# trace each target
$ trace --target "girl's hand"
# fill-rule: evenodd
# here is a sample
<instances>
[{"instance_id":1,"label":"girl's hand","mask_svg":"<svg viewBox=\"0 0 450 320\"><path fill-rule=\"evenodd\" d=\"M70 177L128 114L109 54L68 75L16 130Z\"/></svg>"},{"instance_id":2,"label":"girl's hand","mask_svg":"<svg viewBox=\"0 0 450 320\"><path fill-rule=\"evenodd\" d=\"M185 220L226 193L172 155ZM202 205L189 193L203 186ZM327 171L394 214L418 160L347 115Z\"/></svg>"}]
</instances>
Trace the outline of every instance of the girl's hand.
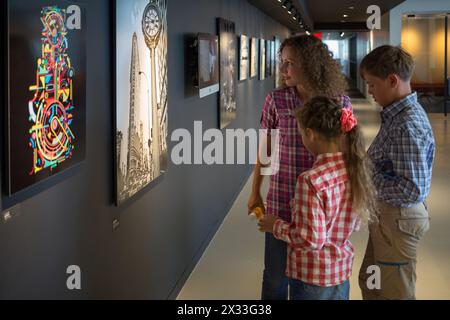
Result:
<instances>
[{"instance_id":1,"label":"girl's hand","mask_svg":"<svg viewBox=\"0 0 450 320\"><path fill-rule=\"evenodd\" d=\"M271 215L264 215L264 216L258 223L259 230L262 232L268 232L273 233L273 229L275 222L278 218L277 216Z\"/></svg>"}]
</instances>

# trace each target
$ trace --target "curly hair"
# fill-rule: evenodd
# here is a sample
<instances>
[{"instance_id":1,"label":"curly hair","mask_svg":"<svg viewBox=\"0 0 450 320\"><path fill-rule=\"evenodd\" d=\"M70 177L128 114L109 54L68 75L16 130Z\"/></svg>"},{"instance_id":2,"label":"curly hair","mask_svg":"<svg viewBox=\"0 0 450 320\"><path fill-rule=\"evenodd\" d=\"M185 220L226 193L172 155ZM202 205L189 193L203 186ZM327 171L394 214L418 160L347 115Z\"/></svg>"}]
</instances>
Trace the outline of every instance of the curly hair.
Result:
<instances>
[{"instance_id":1,"label":"curly hair","mask_svg":"<svg viewBox=\"0 0 450 320\"><path fill-rule=\"evenodd\" d=\"M326 44L316 37L311 35L302 35L289 38L284 41L280 47L278 54L280 58L284 48L289 47L294 49L303 73L304 78L307 83L303 84L305 88L316 96L320 95L328 97L340 97L344 95L347 88L347 82L341 70L341 66L333 57L333 55Z\"/></svg>"}]
</instances>

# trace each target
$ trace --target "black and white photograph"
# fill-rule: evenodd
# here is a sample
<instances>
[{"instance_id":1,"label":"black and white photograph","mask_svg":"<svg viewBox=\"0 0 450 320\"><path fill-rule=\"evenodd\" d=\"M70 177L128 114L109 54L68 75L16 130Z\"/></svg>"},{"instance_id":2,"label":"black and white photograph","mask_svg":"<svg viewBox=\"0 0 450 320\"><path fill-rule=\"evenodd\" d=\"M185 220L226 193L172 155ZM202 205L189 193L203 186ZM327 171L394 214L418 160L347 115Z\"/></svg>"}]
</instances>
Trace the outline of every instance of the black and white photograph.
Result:
<instances>
[{"instance_id":1,"label":"black and white photograph","mask_svg":"<svg viewBox=\"0 0 450 320\"><path fill-rule=\"evenodd\" d=\"M219 53L218 38L216 35L206 34L199 34L197 39L198 43L198 70L199 92L199 97L202 98L217 92L219 91Z\"/></svg>"},{"instance_id":2,"label":"black and white photograph","mask_svg":"<svg viewBox=\"0 0 450 320\"><path fill-rule=\"evenodd\" d=\"M239 72L239 81L242 81L247 79L249 75L249 38L245 35L241 35L240 38L239 62L240 63Z\"/></svg>"},{"instance_id":3,"label":"black and white photograph","mask_svg":"<svg viewBox=\"0 0 450 320\"><path fill-rule=\"evenodd\" d=\"M229 125L236 117L237 109L236 99L237 81L237 38L235 32L235 23L221 18L217 18L218 31L219 35L220 65L220 128L222 129Z\"/></svg>"},{"instance_id":4,"label":"black and white photograph","mask_svg":"<svg viewBox=\"0 0 450 320\"><path fill-rule=\"evenodd\" d=\"M120 204L133 196L166 171L167 165L167 24L166 20L167 0L116 0L116 59L115 63L116 73L116 204Z\"/></svg>"}]
</instances>

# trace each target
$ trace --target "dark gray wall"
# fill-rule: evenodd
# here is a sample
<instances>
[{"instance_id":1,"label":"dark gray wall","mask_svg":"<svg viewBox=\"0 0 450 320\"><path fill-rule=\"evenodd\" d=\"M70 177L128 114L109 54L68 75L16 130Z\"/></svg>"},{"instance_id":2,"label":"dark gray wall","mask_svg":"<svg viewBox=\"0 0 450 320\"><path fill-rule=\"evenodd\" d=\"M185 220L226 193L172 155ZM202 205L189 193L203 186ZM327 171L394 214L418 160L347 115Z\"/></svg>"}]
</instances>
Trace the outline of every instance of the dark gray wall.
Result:
<instances>
[{"instance_id":1,"label":"dark gray wall","mask_svg":"<svg viewBox=\"0 0 450 320\"><path fill-rule=\"evenodd\" d=\"M110 1L86 1L88 34L87 85L87 157L81 165L34 187L24 194L12 198L2 197L2 210L12 207L16 216L7 223L0 222L0 298L45 298L70 299L74 298L153 299L175 298L190 273L231 206L251 171L250 165L232 166L176 166L169 164L168 173L119 209L113 205L113 150L111 42ZM271 40L275 35L282 39L289 35L288 30L263 14L243 0L169 0L168 15L169 37L169 133L178 128L186 128L193 133L193 121L202 120L204 129L217 128L217 94L204 98L184 97L184 34L200 32L216 33L216 16L235 21L237 33ZM273 77L260 82L257 77L238 84L238 118L229 128L258 128L260 112L266 95L273 87ZM69 291L66 287L66 268L70 265L80 265L82 272L82 291ZM113 232L112 223L113 218L120 218L120 227Z\"/></svg>"}]
</instances>

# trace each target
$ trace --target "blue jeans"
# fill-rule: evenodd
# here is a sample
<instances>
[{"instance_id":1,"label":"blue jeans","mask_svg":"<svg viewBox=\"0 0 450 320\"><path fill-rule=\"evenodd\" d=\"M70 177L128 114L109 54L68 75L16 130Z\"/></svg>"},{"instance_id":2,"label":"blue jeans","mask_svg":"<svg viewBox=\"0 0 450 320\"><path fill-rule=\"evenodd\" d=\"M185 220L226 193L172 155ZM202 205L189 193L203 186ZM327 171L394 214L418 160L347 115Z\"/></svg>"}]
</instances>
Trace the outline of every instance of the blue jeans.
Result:
<instances>
[{"instance_id":1,"label":"blue jeans","mask_svg":"<svg viewBox=\"0 0 450 320\"><path fill-rule=\"evenodd\" d=\"M290 300L349 300L349 293L350 285L348 280L342 284L331 287L322 287L314 285L308 284L302 281L294 279L289 279L290 293Z\"/></svg>"},{"instance_id":2,"label":"blue jeans","mask_svg":"<svg viewBox=\"0 0 450 320\"><path fill-rule=\"evenodd\" d=\"M262 289L261 300L287 300L288 296L288 279L285 273L286 269L287 255L287 243L277 239L270 233L265 233L265 250L264 267Z\"/></svg>"}]
</instances>

